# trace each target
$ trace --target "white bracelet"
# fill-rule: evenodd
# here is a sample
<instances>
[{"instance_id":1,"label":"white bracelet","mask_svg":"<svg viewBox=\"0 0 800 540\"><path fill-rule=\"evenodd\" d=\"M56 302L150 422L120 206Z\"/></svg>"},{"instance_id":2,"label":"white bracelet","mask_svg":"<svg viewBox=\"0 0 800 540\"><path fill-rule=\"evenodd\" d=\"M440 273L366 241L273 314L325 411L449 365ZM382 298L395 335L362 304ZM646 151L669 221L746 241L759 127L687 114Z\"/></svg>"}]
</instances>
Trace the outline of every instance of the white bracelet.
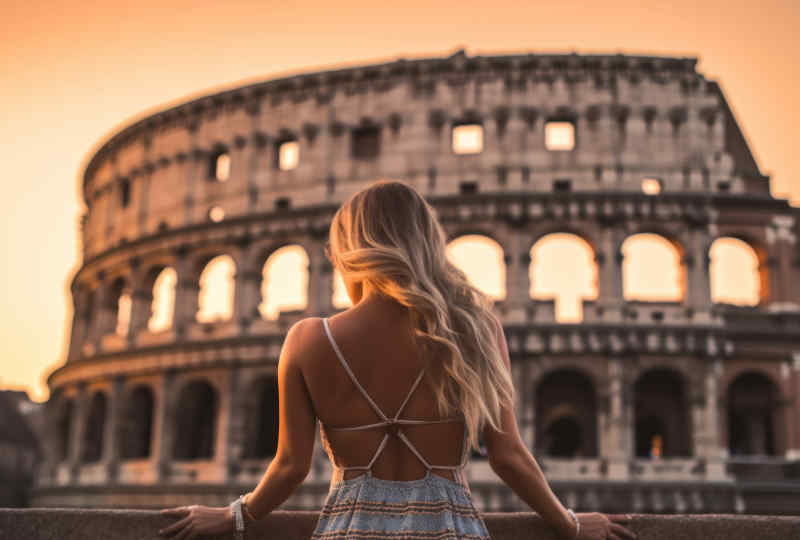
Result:
<instances>
[{"instance_id":1,"label":"white bracelet","mask_svg":"<svg viewBox=\"0 0 800 540\"><path fill-rule=\"evenodd\" d=\"M230 504L234 519L234 540L244 540L244 518L242 512L242 495Z\"/></svg>"},{"instance_id":2,"label":"white bracelet","mask_svg":"<svg viewBox=\"0 0 800 540\"><path fill-rule=\"evenodd\" d=\"M580 522L576 515L572 509L567 509L567 512L575 523L576 527L576 531L574 539L578 539L580 532Z\"/></svg>"}]
</instances>

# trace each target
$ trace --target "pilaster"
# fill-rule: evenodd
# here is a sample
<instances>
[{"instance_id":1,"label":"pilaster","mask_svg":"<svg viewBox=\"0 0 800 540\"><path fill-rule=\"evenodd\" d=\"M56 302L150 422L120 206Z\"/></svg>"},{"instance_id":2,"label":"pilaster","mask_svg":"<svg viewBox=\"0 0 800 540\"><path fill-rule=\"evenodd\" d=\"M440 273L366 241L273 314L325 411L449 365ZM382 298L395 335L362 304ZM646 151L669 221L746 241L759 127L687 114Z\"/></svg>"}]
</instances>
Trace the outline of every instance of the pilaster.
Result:
<instances>
[{"instance_id":1,"label":"pilaster","mask_svg":"<svg viewBox=\"0 0 800 540\"><path fill-rule=\"evenodd\" d=\"M157 423L159 431L157 450L157 473L159 482L165 482L169 477L172 458L172 450L174 434L174 402L177 398L172 395L175 381L175 370L169 369L163 373L160 388L157 415Z\"/></svg>"},{"instance_id":2,"label":"pilaster","mask_svg":"<svg viewBox=\"0 0 800 540\"><path fill-rule=\"evenodd\" d=\"M88 400L89 398L85 382L79 382L77 386L77 393L75 397L75 404L73 421L71 423L73 429L71 434L69 454L68 458L70 473L70 483L75 484L78 482L84 442L88 411Z\"/></svg>"},{"instance_id":3,"label":"pilaster","mask_svg":"<svg viewBox=\"0 0 800 540\"><path fill-rule=\"evenodd\" d=\"M119 440L118 440L121 422L122 423L124 376L115 376L112 382L108 415L104 428L104 449L103 458L106 462L107 472L107 478L110 483L114 483L117 481L120 457Z\"/></svg>"},{"instance_id":4,"label":"pilaster","mask_svg":"<svg viewBox=\"0 0 800 540\"><path fill-rule=\"evenodd\" d=\"M176 265L177 281L175 289L175 301L173 323L177 342L185 339L190 325L195 322L199 306L198 302L199 288L199 277L194 266L194 261L187 249L178 249L178 260Z\"/></svg>"},{"instance_id":5,"label":"pilaster","mask_svg":"<svg viewBox=\"0 0 800 540\"><path fill-rule=\"evenodd\" d=\"M309 275L308 298L307 310L308 316L328 316L333 310L332 300L333 290L333 268L324 253L324 244L327 239L316 239L312 244L309 255Z\"/></svg>"},{"instance_id":6,"label":"pilaster","mask_svg":"<svg viewBox=\"0 0 800 540\"><path fill-rule=\"evenodd\" d=\"M598 293L596 305L603 310L600 319L606 322L623 322L622 307L624 303L622 281L622 269L623 255L619 247L619 241L620 233L616 224L606 224L601 231L601 243L595 256L595 260L598 270Z\"/></svg>"}]
</instances>

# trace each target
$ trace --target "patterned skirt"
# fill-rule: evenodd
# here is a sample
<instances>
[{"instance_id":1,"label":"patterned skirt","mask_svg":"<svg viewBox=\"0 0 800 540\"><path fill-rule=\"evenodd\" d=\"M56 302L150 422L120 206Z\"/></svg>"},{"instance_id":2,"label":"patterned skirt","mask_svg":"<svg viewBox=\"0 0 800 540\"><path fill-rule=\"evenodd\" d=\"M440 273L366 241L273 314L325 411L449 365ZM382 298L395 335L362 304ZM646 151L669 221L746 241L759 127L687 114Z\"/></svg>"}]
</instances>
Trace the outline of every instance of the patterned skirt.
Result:
<instances>
[{"instance_id":1,"label":"patterned skirt","mask_svg":"<svg viewBox=\"0 0 800 540\"><path fill-rule=\"evenodd\" d=\"M340 539L367 540L392 539L480 540L489 540L488 530L473 503L468 489L453 481L428 471L424 478L408 481L393 481L377 478L369 471L351 479L341 480L332 487L325 501L316 527L312 535L312 540L336 540Z\"/></svg>"}]
</instances>

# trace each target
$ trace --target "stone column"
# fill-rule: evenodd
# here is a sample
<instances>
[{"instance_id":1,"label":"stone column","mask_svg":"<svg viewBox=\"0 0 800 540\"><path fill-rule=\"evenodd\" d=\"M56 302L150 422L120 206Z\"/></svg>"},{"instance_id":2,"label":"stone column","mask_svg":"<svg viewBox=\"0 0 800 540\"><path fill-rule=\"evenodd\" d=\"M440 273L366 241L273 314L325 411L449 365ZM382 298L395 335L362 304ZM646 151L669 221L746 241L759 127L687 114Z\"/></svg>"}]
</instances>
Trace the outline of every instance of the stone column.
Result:
<instances>
[{"instance_id":1,"label":"stone column","mask_svg":"<svg viewBox=\"0 0 800 540\"><path fill-rule=\"evenodd\" d=\"M601 245L595 255L595 259L598 269L598 294L596 305L603 310L601 316L597 318L605 322L622 322L623 318L622 309L624 302L622 280L622 269L623 255L619 247L619 239L620 235L616 226L612 224L602 225L601 234Z\"/></svg>"},{"instance_id":2,"label":"stone column","mask_svg":"<svg viewBox=\"0 0 800 540\"><path fill-rule=\"evenodd\" d=\"M145 139L148 141L145 147L145 161L147 161L144 167L143 173L138 183L140 187L139 190L137 217L137 230L139 236L143 236L148 233L147 228L147 223L149 211L149 200L150 188L152 180L152 175L155 169L155 165L149 162L149 149L151 148L150 139Z\"/></svg>"},{"instance_id":3,"label":"stone column","mask_svg":"<svg viewBox=\"0 0 800 540\"><path fill-rule=\"evenodd\" d=\"M246 109L251 122L251 131L246 141L246 149L243 155L243 161L246 165L246 177L242 180L246 186L248 194L248 209L252 212L258 208L259 190L259 186L256 180L256 174L259 169L259 156L263 151L266 141L264 136L259 132L260 110L260 105L258 98L252 97L247 104Z\"/></svg>"},{"instance_id":4,"label":"stone column","mask_svg":"<svg viewBox=\"0 0 800 540\"><path fill-rule=\"evenodd\" d=\"M170 466L172 458L172 446L174 438L174 423L173 419L176 396L172 396L175 378L175 373L174 369L167 369L162 376L158 405L157 416L158 435L157 456L157 468L158 478L161 483L169 479L170 471Z\"/></svg>"},{"instance_id":5,"label":"stone column","mask_svg":"<svg viewBox=\"0 0 800 540\"><path fill-rule=\"evenodd\" d=\"M692 456L700 463L704 463L706 479L719 481L728 479L725 471L724 456L724 450L721 445L718 381L722 373L722 361L718 358L706 360L703 366L698 366L697 377L692 380L689 385L689 402L692 425Z\"/></svg>"},{"instance_id":6,"label":"stone column","mask_svg":"<svg viewBox=\"0 0 800 540\"><path fill-rule=\"evenodd\" d=\"M88 305L88 294L84 287L80 287L72 292L73 306L73 314L68 355L67 361L69 361L80 356L81 348L86 338L89 330L88 325L89 310L93 307Z\"/></svg>"},{"instance_id":7,"label":"stone column","mask_svg":"<svg viewBox=\"0 0 800 540\"><path fill-rule=\"evenodd\" d=\"M604 445L607 451L608 467L607 478L614 480L626 480L629 475L629 461L632 457L632 408L627 397L629 391L625 388L626 382L623 372L623 360L619 358L611 358L608 363L609 389L609 406L608 419L605 434L606 440Z\"/></svg>"},{"instance_id":8,"label":"stone column","mask_svg":"<svg viewBox=\"0 0 800 540\"><path fill-rule=\"evenodd\" d=\"M111 286L104 278L102 270L98 276L99 284L96 290L95 304L92 306L93 312L93 319L92 326L88 340L92 345L95 353L101 350L103 336L111 332L115 328L116 322L116 310L113 309L113 302L111 298Z\"/></svg>"},{"instance_id":9,"label":"stone column","mask_svg":"<svg viewBox=\"0 0 800 540\"><path fill-rule=\"evenodd\" d=\"M133 265L132 271L131 296L131 309L129 327L127 338L129 347L135 345L137 333L147 329L147 325L152 314L153 292L151 284L147 283L143 267L136 261Z\"/></svg>"},{"instance_id":10,"label":"stone column","mask_svg":"<svg viewBox=\"0 0 800 540\"><path fill-rule=\"evenodd\" d=\"M234 365L229 368L229 375L227 392L229 401L227 412L225 438L225 446L223 459L225 464L225 476L228 482L233 482L239 471L239 462L242 456L243 443L242 438L245 427L245 415L254 411L246 411L242 404L246 389L241 388L241 370L239 365Z\"/></svg>"},{"instance_id":11,"label":"stone column","mask_svg":"<svg viewBox=\"0 0 800 540\"><path fill-rule=\"evenodd\" d=\"M118 476L120 456L119 441L118 439L123 412L123 400L124 376L118 375L113 378L111 390L109 407L105 425L104 442L104 451L103 455L106 462L107 470L107 481L114 484L117 480Z\"/></svg>"},{"instance_id":12,"label":"stone column","mask_svg":"<svg viewBox=\"0 0 800 540\"><path fill-rule=\"evenodd\" d=\"M197 133L200 120L195 117L188 120L187 129L190 138L189 147L186 152L179 154L178 158L179 162L184 164L186 179L186 192L184 198L184 225L188 225L194 222L195 216L196 192L196 183L195 179L198 174L197 169L202 167L202 158L204 154L201 150L195 147L197 138Z\"/></svg>"},{"instance_id":13,"label":"stone column","mask_svg":"<svg viewBox=\"0 0 800 540\"><path fill-rule=\"evenodd\" d=\"M313 241L309 255L309 275L308 298L307 310L308 316L328 316L333 310L332 300L333 288L333 267L324 254L324 245L327 238L320 238Z\"/></svg>"},{"instance_id":14,"label":"stone column","mask_svg":"<svg viewBox=\"0 0 800 540\"><path fill-rule=\"evenodd\" d=\"M526 317L525 309L530 300L530 280L529 271L531 260L527 238L519 229L512 229L508 238L508 245L509 253L504 254L504 259L506 266L506 312L504 318L506 322L520 323L525 321Z\"/></svg>"},{"instance_id":15,"label":"stone column","mask_svg":"<svg viewBox=\"0 0 800 540\"><path fill-rule=\"evenodd\" d=\"M685 244L686 253L683 258L687 281L684 304L693 310L693 321L706 323L711 321L710 309L711 311L710 280L709 276L710 258L706 248L709 244L710 237L706 226L690 228Z\"/></svg>"},{"instance_id":16,"label":"stone column","mask_svg":"<svg viewBox=\"0 0 800 540\"><path fill-rule=\"evenodd\" d=\"M66 449L66 457L61 454L62 448L60 438L61 431L59 425L66 400L63 396L60 389L51 393L50 397L44 405L45 421L45 431L42 435L43 439L44 460L39 469L37 477L37 485L55 485L57 481L57 471L62 461L69 459L70 445L68 441ZM67 436L72 437L71 433Z\"/></svg>"},{"instance_id":17,"label":"stone column","mask_svg":"<svg viewBox=\"0 0 800 540\"><path fill-rule=\"evenodd\" d=\"M795 257L796 245L796 237L793 231L795 223L795 217L782 215L772 217L772 222L766 229L766 236L768 247L768 256L766 261L768 274L767 278L769 291L766 300L771 304L771 308L775 309L785 307L796 309L800 308L799 299L792 298L792 264Z\"/></svg>"},{"instance_id":18,"label":"stone column","mask_svg":"<svg viewBox=\"0 0 800 540\"><path fill-rule=\"evenodd\" d=\"M787 409L788 422L789 430L787 434L786 455L786 460L800 460L800 351L797 351L792 354L790 378L792 401Z\"/></svg>"},{"instance_id":19,"label":"stone column","mask_svg":"<svg viewBox=\"0 0 800 540\"><path fill-rule=\"evenodd\" d=\"M242 246L237 257L238 262L234 279L235 283L234 300L234 319L239 326L240 333L246 333L251 323L260 317L258 306L261 300L260 286L262 275L258 268L254 266L249 253L249 243Z\"/></svg>"},{"instance_id":20,"label":"stone column","mask_svg":"<svg viewBox=\"0 0 800 540\"><path fill-rule=\"evenodd\" d=\"M68 460L70 467L70 483L77 484L79 477L88 412L88 394L85 382L78 382L78 389L75 399L74 416L71 424L72 428L72 432L70 436L70 444Z\"/></svg>"},{"instance_id":21,"label":"stone column","mask_svg":"<svg viewBox=\"0 0 800 540\"><path fill-rule=\"evenodd\" d=\"M176 266L177 280L175 288L175 299L173 325L177 342L185 339L189 327L196 322L196 317L199 306L198 302L199 288L199 277L194 266L194 261L186 247L179 248L177 255L178 259Z\"/></svg>"}]
</instances>

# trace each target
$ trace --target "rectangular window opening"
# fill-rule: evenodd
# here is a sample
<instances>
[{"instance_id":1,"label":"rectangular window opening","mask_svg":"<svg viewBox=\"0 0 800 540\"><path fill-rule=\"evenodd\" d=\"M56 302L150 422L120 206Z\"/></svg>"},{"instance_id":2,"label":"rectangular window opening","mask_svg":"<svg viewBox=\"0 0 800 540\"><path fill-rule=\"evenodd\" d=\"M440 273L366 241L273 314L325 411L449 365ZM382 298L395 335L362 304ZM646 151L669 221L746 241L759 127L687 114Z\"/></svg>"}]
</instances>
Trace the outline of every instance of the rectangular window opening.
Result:
<instances>
[{"instance_id":1,"label":"rectangular window opening","mask_svg":"<svg viewBox=\"0 0 800 540\"><path fill-rule=\"evenodd\" d=\"M571 179L556 179L553 183L553 191L558 192L567 192L571 191Z\"/></svg>"},{"instance_id":2,"label":"rectangular window opening","mask_svg":"<svg viewBox=\"0 0 800 540\"><path fill-rule=\"evenodd\" d=\"M550 121L545 124L545 145L548 151L569 151L574 149L575 145L574 123L566 121Z\"/></svg>"},{"instance_id":3,"label":"rectangular window opening","mask_svg":"<svg viewBox=\"0 0 800 540\"><path fill-rule=\"evenodd\" d=\"M380 137L380 128L377 126L367 126L357 128L352 131L352 157L355 159L374 159L379 155L381 142Z\"/></svg>"},{"instance_id":4,"label":"rectangular window opening","mask_svg":"<svg viewBox=\"0 0 800 540\"><path fill-rule=\"evenodd\" d=\"M290 170L296 168L299 163L299 145L298 141L290 140L281 142L276 145L276 162L280 170Z\"/></svg>"},{"instance_id":5,"label":"rectangular window opening","mask_svg":"<svg viewBox=\"0 0 800 540\"><path fill-rule=\"evenodd\" d=\"M478 192L477 182L460 182L460 194L473 194Z\"/></svg>"},{"instance_id":6,"label":"rectangular window opening","mask_svg":"<svg viewBox=\"0 0 800 540\"><path fill-rule=\"evenodd\" d=\"M452 130L452 149L455 154L474 154L482 152L483 148L483 127L479 124L464 124L454 126Z\"/></svg>"}]
</instances>

